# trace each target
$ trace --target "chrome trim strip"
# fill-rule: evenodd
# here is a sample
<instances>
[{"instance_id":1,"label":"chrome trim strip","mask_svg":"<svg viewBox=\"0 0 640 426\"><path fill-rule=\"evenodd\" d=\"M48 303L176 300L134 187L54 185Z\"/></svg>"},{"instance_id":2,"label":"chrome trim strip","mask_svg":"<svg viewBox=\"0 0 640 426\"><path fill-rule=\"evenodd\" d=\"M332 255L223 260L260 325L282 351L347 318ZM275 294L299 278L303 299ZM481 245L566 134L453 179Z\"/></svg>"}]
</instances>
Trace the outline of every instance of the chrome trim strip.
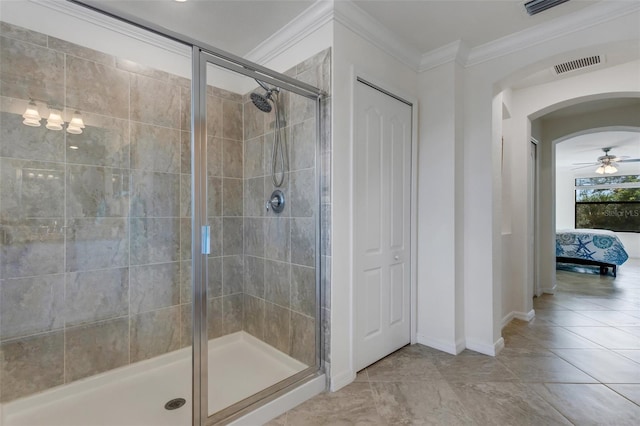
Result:
<instances>
[{"instance_id":1,"label":"chrome trim strip","mask_svg":"<svg viewBox=\"0 0 640 426\"><path fill-rule=\"evenodd\" d=\"M312 366L293 375L261 391L210 416L206 422L206 426L221 425L227 424L251 411L256 408L264 405L285 393L314 378L321 374L314 366Z\"/></svg>"},{"instance_id":2,"label":"chrome trim strip","mask_svg":"<svg viewBox=\"0 0 640 426\"><path fill-rule=\"evenodd\" d=\"M147 30L151 32L188 46L197 47L201 50L224 60L231 64L235 64L243 68L259 73L261 79L267 81L265 77L271 77L288 84L297 87L306 92L317 95L321 95L322 91L315 87L269 69L263 66L253 63L231 53L222 50L211 45L207 44L148 21L142 18L125 13L115 13L103 8L92 4L88 4L80 0L66 0L69 2L95 11L115 19L126 22L134 26Z\"/></svg>"},{"instance_id":3,"label":"chrome trim strip","mask_svg":"<svg viewBox=\"0 0 640 426\"><path fill-rule=\"evenodd\" d=\"M192 95L191 106L192 110L191 123L192 132L191 139L192 187L192 291L192 347L193 381L192 406L193 412L192 425L200 426L207 417L208 385L208 364L207 313L206 309L207 293L207 255L201 253L202 243L202 236L200 230L207 222L207 193L206 166L207 162L206 137L206 90L199 89L206 86L206 62L202 58L200 49L194 45L192 57Z\"/></svg>"}]
</instances>

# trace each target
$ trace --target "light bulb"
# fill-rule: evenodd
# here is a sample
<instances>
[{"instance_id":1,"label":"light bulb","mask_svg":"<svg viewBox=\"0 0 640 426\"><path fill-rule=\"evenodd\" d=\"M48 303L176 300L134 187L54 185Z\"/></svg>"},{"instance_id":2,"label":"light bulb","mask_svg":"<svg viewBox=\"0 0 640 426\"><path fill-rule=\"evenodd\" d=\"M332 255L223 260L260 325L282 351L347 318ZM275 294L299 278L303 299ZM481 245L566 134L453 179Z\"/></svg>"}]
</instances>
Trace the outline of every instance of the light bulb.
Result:
<instances>
[{"instance_id":1,"label":"light bulb","mask_svg":"<svg viewBox=\"0 0 640 426\"><path fill-rule=\"evenodd\" d=\"M607 174L612 174L617 172L618 170L616 167L610 164L609 163L606 167L605 165L604 172Z\"/></svg>"},{"instance_id":2,"label":"light bulb","mask_svg":"<svg viewBox=\"0 0 640 426\"><path fill-rule=\"evenodd\" d=\"M64 122L62 118L61 113L59 110L55 109L51 109L50 112L47 122L46 128L52 130L62 130L62 125Z\"/></svg>"},{"instance_id":3,"label":"light bulb","mask_svg":"<svg viewBox=\"0 0 640 426\"><path fill-rule=\"evenodd\" d=\"M601 164L596 170L595 172L598 174L603 174L605 173L605 169Z\"/></svg>"},{"instance_id":4,"label":"light bulb","mask_svg":"<svg viewBox=\"0 0 640 426\"><path fill-rule=\"evenodd\" d=\"M22 117L24 118L23 123L28 126L35 127L40 127L41 125L40 121L41 117L37 109L37 106L34 101L30 101Z\"/></svg>"},{"instance_id":5,"label":"light bulb","mask_svg":"<svg viewBox=\"0 0 640 426\"><path fill-rule=\"evenodd\" d=\"M83 120L80 113L77 110L73 115L73 117L69 123L67 128L67 132L71 134L80 134L82 133L82 129L86 128L85 127Z\"/></svg>"}]
</instances>

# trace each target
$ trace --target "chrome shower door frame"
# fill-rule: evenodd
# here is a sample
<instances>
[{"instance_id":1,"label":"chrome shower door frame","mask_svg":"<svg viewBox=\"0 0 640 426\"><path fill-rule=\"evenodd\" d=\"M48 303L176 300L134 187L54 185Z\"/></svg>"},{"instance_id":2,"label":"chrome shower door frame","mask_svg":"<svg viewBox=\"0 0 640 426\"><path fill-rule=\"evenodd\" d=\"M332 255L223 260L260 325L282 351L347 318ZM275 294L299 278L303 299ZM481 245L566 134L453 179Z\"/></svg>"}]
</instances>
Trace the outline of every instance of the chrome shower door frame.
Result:
<instances>
[{"instance_id":1,"label":"chrome shower door frame","mask_svg":"<svg viewBox=\"0 0 640 426\"><path fill-rule=\"evenodd\" d=\"M320 150L321 126L321 103L327 95L317 88L296 80L290 77L226 54L222 54L216 50L210 50L194 45L192 53L192 95L191 114L192 136L191 142L192 178L192 254L193 346L193 426L212 425L222 421L230 421L241 416L291 390L301 384L316 377L321 371L322 340L321 335L321 219L320 181L321 177ZM315 364L286 379L210 416L208 414L208 365L207 300L207 255L209 248L207 205L207 115L206 111L207 69L208 63L231 71L287 90L315 101L316 112L315 157L315 206L317 210L315 217L315 268L316 292L315 339L316 345Z\"/></svg>"}]
</instances>

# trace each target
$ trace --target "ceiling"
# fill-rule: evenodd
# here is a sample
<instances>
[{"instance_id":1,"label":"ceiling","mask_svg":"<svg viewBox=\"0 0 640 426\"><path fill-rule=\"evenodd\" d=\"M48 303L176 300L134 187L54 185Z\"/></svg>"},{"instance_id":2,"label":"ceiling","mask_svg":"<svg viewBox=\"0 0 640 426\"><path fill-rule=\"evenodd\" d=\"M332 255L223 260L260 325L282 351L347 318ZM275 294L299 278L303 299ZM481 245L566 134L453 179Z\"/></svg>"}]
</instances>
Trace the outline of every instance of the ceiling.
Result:
<instances>
[{"instance_id":1,"label":"ceiling","mask_svg":"<svg viewBox=\"0 0 640 426\"><path fill-rule=\"evenodd\" d=\"M363 10L394 34L408 47L423 54L458 40L463 40L468 47L472 48L574 12L598 2L591 0L572 0L533 16L528 16L524 9L525 0L356 0L351 2ZM188 0L182 3L171 0L80 0L83 2L113 13L131 15L211 45L239 56L244 56L312 5L316 0ZM334 0L339 3L351 0Z\"/></svg>"},{"instance_id":2,"label":"ceiling","mask_svg":"<svg viewBox=\"0 0 640 426\"><path fill-rule=\"evenodd\" d=\"M334 0L339 3L349 1L369 15L381 28L383 34L391 33L409 50L425 54L459 40L471 49L561 17L565 17L602 1L586 0L572 0L533 16L528 16L524 8L524 0ZM239 56L245 56L258 46L316 3L316 0L187 0L183 3L172 0L78 0L98 8L119 15L128 15L192 38ZM640 158L640 133L622 132L601 132L576 137L558 144L556 150L557 167L572 169L573 163L594 161L602 154L602 147L614 147L611 154ZM551 67L519 77L519 84L526 86L548 81ZM623 62L633 49L623 48L624 52L608 51L607 66ZM557 117L550 115L544 118L561 118L561 114L577 114L589 112L579 110L580 106L556 112ZM640 174L640 163L622 164L621 170ZM577 173L592 174L591 168L583 168Z\"/></svg>"}]
</instances>

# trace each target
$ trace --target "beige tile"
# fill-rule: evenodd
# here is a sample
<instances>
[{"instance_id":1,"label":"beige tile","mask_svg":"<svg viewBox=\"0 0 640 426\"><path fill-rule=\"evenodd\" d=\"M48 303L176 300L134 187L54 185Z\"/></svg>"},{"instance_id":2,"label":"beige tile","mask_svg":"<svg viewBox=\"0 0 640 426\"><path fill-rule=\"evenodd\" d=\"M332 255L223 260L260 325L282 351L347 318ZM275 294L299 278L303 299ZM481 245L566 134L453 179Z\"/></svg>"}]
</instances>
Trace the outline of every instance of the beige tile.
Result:
<instances>
[{"instance_id":1,"label":"beige tile","mask_svg":"<svg viewBox=\"0 0 640 426\"><path fill-rule=\"evenodd\" d=\"M432 382L411 382L405 383L383 382L375 382L371 384L378 411L389 425L411 424L454 425L467 425L476 424L468 414L464 406L448 384L444 381L439 380Z\"/></svg>"},{"instance_id":2,"label":"beige tile","mask_svg":"<svg viewBox=\"0 0 640 426\"><path fill-rule=\"evenodd\" d=\"M541 327L539 328L529 328L526 333L526 338L532 340L541 346L548 349L565 348L601 348L601 346L589 340L579 336L561 327Z\"/></svg>"},{"instance_id":3,"label":"beige tile","mask_svg":"<svg viewBox=\"0 0 640 426\"><path fill-rule=\"evenodd\" d=\"M295 311L313 317L316 313L316 279L315 268L304 267L296 265L291 265L291 308Z\"/></svg>"},{"instance_id":4,"label":"beige tile","mask_svg":"<svg viewBox=\"0 0 640 426\"><path fill-rule=\"evenodd\" d=\"M207 95L207 135L210 137L221 138L223 134L223 101L220 97L209 95Z\"/></svg>"},{"instance_id":5,"label":"beige tile","mask_svg":"<svg viewBox=\"0 0 640 426\"><path fill-rule=\"evenodd\" d=\"M21 115L3 111L13 106L18 109L25 111L28 100L17 100L2 97L0 101L2 105L3 112L0 113L0 156L20 159L57 162L65 161L65 133L51 131L45 128L46 122L39 127L26 126L22 123L23 119Z\"/></svg>"},{"instance_id":6,"label":"beige tile","mask_svg":"<svg viewBox=\"0 0 640 426\"><path fill-rule=\"evenodd\" d=\"M623 331L610 327L606 327L567 327L567 330L609 349L640 349L640 337L637 337Z\"/></svg>"},{"instance_id":7,"label":"beige tile","mask_svg":"<svg viewBox=\"0 0 640 426\"><path fill-rule=\"evenodd\" d=\"M66 315L66 327L124 316L129 314L129 268L118 268L93 271L68 273L66 277L65 295Z\"/></svg>"},{"instance_id":8,"label":"beige tile","mask_svg":"<svg viewBox=\"0 0 640 426\"><path fill-rule=\"evenodd\" d=\"M180 173L181 161L181 132L176 129L171 129L140 123L131 122L131 168L160 172L171 173Z\"/></svg>"},{"instance_id":9,"label":"beige tile","mask_svg":"<svg viewBox=\"0 0 640 426\"><path fill-rule=\"evenodd\" d=\"M38 218L57 218L62 219L64 215L64 193L65 173L64 166L58 163L28 161L6 158L0 158L0 218L7 222Z\"/></svg>"},{"instance_id":10,"label":"beige tile","mask_svg":"<svg viewBox=\"0 0 640 426\"><path fill-rule=\"evenodd\" d=\"M615 350L614 352L632 360L640 364L640 350Z\"/></svg>"},{"instance_id":11,"label":"beige tile","mask_svg":"<svg viewBox=\"0 0 640 426\"><path fill-rule=\"evenodd\" d=\"M131 217L155 217L157 218L180 217L180 174L164 173L145 171L132 171L132 184Z\"/></svg>"},{"instance_id":12,"label":"beige tile","mask_svg":"<svg viewBox=\"0 0 640 426\"><path fill-rule=\"evenodd\" d=\"M251 178L260 177L265 175L264 140L263 136L258 137L244 142L244 178ZM271 158L268 158L268 164L271 165Z\"/></svg>"},{"instance_id":13,"label":"beige tile","mask_svg":"<svg viewBox=\"0 0 640 426\"><path fill-rule=\"evenodd\" d=\"M65 333L65 382L76 380L126 365L129 361L129 318L122 318L113 320L76 327L68 328Z\"/></svg>"},{"instance_id":14,"label":"beige tile","mask_svg":"<svg viewBox=\"0 0 640 426\"><path fill-rule=\"evenodd\" d=\"M112 56L92 49L69 42L50 36L48 36L48 46L49 48L69 55L103 64L111 67L115 67L115 58Z\"/></svg>"},{"instance_id":15,"label":"beige tile","mask_svg":"<svg viewBox=\"0 0 640 426\"><path fill-rule=\"evenodd\" d=\"M494 382L486 382L484 383L461 383L451 384L452 388L473 420L480 425L570 425L571 423L547 402L536 393L531 385L516 383Z\"/></svg>"},{"instance_id":16,"label":"beige tile","mask_svg":"<svg viewBox=\"0 0 640 426\"><path fill-rule=\"evenodd\" d=\"M243 141L243 105L240 103L227 100L222 100L223 131L222 135L226 139L237 141Z\"/></svg>"},{"instance_id":17,"label":"beige tile","mask_svg":"<svg viewBox=\"0 0 640 426\"><path fill-rule=\"evenodd\" d=\"M633 316L623 312L617 311L581 311L581 314L601 322L607 325L614 326L640 326L640 318Z\"/></svg>"},{"instance_id":18,"label":"beige tile","mask_svg":"<svg viewBox=\"0 0 640 426\"><path fill-rule=\"evenodd\" d=\"M67 219L66 238L66 271L70 272L127 266L129 259L129 235L128 231L129 221L125 218L94 218L90 219Z\"/></svg>"},{"instance_id":19,"label":"beige tile","mask_svg":"<svg viewBox=\"0 0 640 426\"><path fill-rule=\"evenodd\" d=\"M235 218L229 217L227 218L223 218L222 225L223 232L222 235L223 253L225 256L232 255L238 255L243 253L243 218Z\"/></svg>"},{"instance_id":20,"label":"beige tile","mask_svg":"<svg viewBox=\"0 0 640 426\"><path fill-rule=\"evenodd\" d=\"M291 338L290 348L288 353L294 358L309 366L315 365L316 359L316 346L315 321L313 318L293 312L291 312L290 322Z\"/></svg>"},{"instance_id":21,"label":"beige tile","mask_svg":"<svg viewBox=\"0 0 640 426\"><path fill-rule=\"evenodd\" d=\"M40 45L46 47L47 43L47 35L42 33L26 29L22 27L18 26L2 21L0 21L0 35L7 37L12 38L34 44Z\"/></svg>"},{"instance_id":22,"label":"beige tile","mask_svg":"<svg viewBox=\"0 0 640 426\"><path fill-rule=\"evenodd\" d=\"M553 352L581 370L603 383L640 383L640 370L637 363L614 352L604 349L555 349Z\"/></svg>"},{"instance_id":23,"label":"beige tile","mask_svg":"<svg viewBox=\"0 0 640 426\"><path fill-rule=\"evenodd\" d=\"M287 218L266 218L264 224L264 228L265 236L264 240L265 244L265 257L272 260L287 262L291 260L292 248L291 244L293 235L293 231L291 228L291 221Z\"/></svg>"},{"instance_id":24,"label":"beige tile","mask_svg":"<svg viewBox=\"0 0 640 426\"><path fill-rule=\"evenodd\" d=\"M64 272L65 250L65 238L63 226L60 220L33 219L31 220L24 220L19 223L8 225L3 224L1 228L4 234L5 241L10 241L10 244L1 244L0 249L0 275L4 278L11 278L54 274Z\"/></svg>"},{"instance_id":25,"label":"beige tile","mask_svg":"<svg viewBox=\"0 0 640 426\"><path fill-rule=\"evenodd\" d=\"M243 226L244 250L246 255L257 256L261 257L265 256L265 227L267 223L263 218L252 218L246 217L244 220Z\"/></svg>"},{"instance_id":26,"label":"beige tile","mask_svg":"<svg viewBox=\"0 0 640 426\"><path fill-rule=\"evenodd\" d=\"M208 300L207 311L207 331L209 339L213 339L225 335L224 327L223 314L223 297L216 297Z\"/></svg>"},{"instance_id":27,"label":"beige tile","mask_svg":"<svg viewBox=\"0 0 640 426\"><path fill-rule=\"evenodd\" d=\"M222 296L223 292L222 269L222 257L210 257L207 259L208 271L208 277L207 292L209 298Z\"/></svg>"},{"instance_id":28,"label":"beige tile","mask_svg":"<svg viewBox=\"0 0 640 426\"><path fill-rule=\"evenodd\" d=\"M180 104L181 100L180 95L180 87L158 80L139 75L131 75L131 87L130 98L131 120L174 129L180 129Z\"/></svg>"},{"instance_id":29,"label":"beige tile","mask_svg":"<svg viewBox=\"0 0 640 426\"><path fill-rule=\"evenodd\" d=\"M180 304L180 348L191 346L192 344L192 304Z\"/></svg>"},{"instance_id":30,"label":"beige tile","mask_svg":"<svg viewBox=\"0 0 640 426\"><path fill-rule=\"evenodd\" d=\"M224 178L222 184L222 202L223 216L243 216L243 179L233 178Z\"/></svg>"},{"instance_id":31,"label":"beige tile","mask_svg":"<svg viewBox=\"0 0 640 426\"><path fill-rule=\"evenodd\" d=\"M29 43L6 37L0 37L0 74L2 81L0 88L0 95L26 100L31 98L47 104L61 107L64 103L64 88L65 78L64 55L59 52Z\"/></svg>"},{"instance_id":32,"label":"beige tile","mask_svg":"<svg viewBox=\"0 0 640 426\"><path fill-rule=\"evenodd\" d=\"M534 385L535 390L558 411L568 418L572 423L582 425L629 425L636 424L640 414L640 407L601 384L561 384L546 384Z\"/></svg>"},{"instance_id":33,"label":"beige tile","mask_svg":"<svg viewBox=\"0 0 640 426\"><path fill-rule=\"evenodd\" d=\"M442 380L442 376L431 358L426 356L414 347L404 347L374 364L367 367L367 374L371 382L402 382Z\"/></svg>"},{"instance_id":34,"label":"beige tile","mask_svg":"<svg viewBox=\"0 0 640 426\"><path fill-rule=\"evenodd\" d=\"M532 354L530 353L523 356L521 354L508 356L501 356L500 360L521 382L546 382L551 383L555 382L570 383L598 383L595 379L570 364L562 359L550 353L544 354Z\"/></svg>"},{"instance_id":35,"label":"beige tile","mask_svg":"<svg viewBox=\"0 0 640 426\"><path fill-rule=\"evenodd\" d=\"M130 310L132 314L144 312L177 305L180 303L180 262L172 262L149 265L135 266L130 267Z\"/></svg>"},{"instance_id":36,"label":"beige tile","mask_svg":"<svg viewBox=\"0 0 640 426\"><path fill-rule=\"evenodd\" d=\"M109 66L67 55L66 62L66 105L70 108L74 108L83 112L90 112L129 120L129 73Z\"/></svg>"},{"instance_id":37,"label":"beige tile","mask_svg":"<svg viewBox=\"0 0 640 426\"><path fill-rule=\"evenodd\" d=\"M0 385L0 401L6 402L60 385L64 383L64 335L63 331L58 331L3 343L0 347L0 374L2 378Z\"/></svg>"},{"instance_id":38,"label":"beige tile","mask_svg":"<svg viewBox=\"0 0 640 426\"><path fill-rule=\"evenodd\" d=\"M241 255L235 255L231 256L224 256L222 259L222 294L225 295L238 294L243 292L244 282L244 257Z\"/></svg>"},{"instance_id":39,"label":"beige tile","mask_svg":"<svg viewBox=\"0 0 640 426\"><path fill-rule=\"evenodd\" d=\"M300 405L287 413L287 425L293 425L317 426L326 425L389 425L378 413L373 398L373 394L368 383L353 383L334 393L326 393L318 396Z\"/></svg>"},{"instance_id":40,"label":"beige tile","mask_svg":"<svg viewBox=\"0 0 640 426\"><path fill-rule=\"evenodd\" d=\"M68 165L66 169L66 214L68 218L126 217L129 213L130 175L128 169L118 169L95 166L75 165Z\"/></svg>"},{"instance_id":41,"label":"beige tile","mask_svg":"<svg viewBox=\"0 0 640 426\"><path fill-rule=\"evenodd\" d=\"M316 247L315 222L314 218L291 218L291 262L297 264L311 267L315 266Z\"/></svg>"},{"instance_id":42,"label":"beige tile","mask_svg":"<svg viewBox=\"0 0 640 426\"><path fill-rule=\"evenodd\" d=\"M264 338L265 342L284 353L288 353L290 346L290 310L273 304L273 303L265 302L265 323Z\"/></svg>"},{"instance_id":43,"label":"beige tile","mask_svg":"<svg viewBox=\"0 0 640 426\"><path fill-rule=\"evenodd\" d=\"M155 263L173 262L179 260L180 242L180 219L176 218L134 218L130 220L131 232L131 264L135 265Z\"/></svg>"},{"instance_id":44,"label":"beige tile","mask_svg":"<svg viewBox=\"0 0 640 426\"><path fill-rule=\"evenodd\" d=\"M265 294L265 300L283 307L288 308L290 307L291 286L291 267L290 263L267 260L265 260L264 276Z\"/></svg>"},{"instance_id":45,"label":"beige tile","mask_svg":"<svg viewBox=\"0 0 640 426\"><path fill-rule=\"evenodd\" d=\"M243 178L243 143L236 140L228 139L222 139L222 167L223 175L226 177Z\"/></svg>"},{"instance_id":46,"label":"beige tile","mask_svg":"<svg viewBox=\"0 0 640 426\"><path fill-rule=\"evenodd\" d=\"M637 405L640 406L640 384L608 384L607 386L619 394L623 396Z\"/></svg>"},{"instance_id":47,"label":"beige tile","mask_svg":"<svg viewBox=\"0 0 640 426\"><path fill-rule=\"evenodd\" d=\"M264 339L265 317L265 303L263 299L244 294L244 317L243 330L260 339Z\"/></svg>"},{"instance_id":48,"label":"beige tile","mask_svg":"<svg viewBox=\"0 0 640 426\"><path fill-rule=\"evenodd\" d=\"M131 318L131 362L136 362L155 357L178 349L180 345L180 309L178 305L173 307L147 312L142 314L136 315Z\"/></svg>"},{"instance_id":49,"label":"beige tile","mask_svg":"<svg viewBox=\"0 0 640 426\"><path fill-rule=\"evenodd\" d=\"M81 111L86 126L82 134L76 135L66 134L67 147L74 146L78 149L67 148L67 162L71 163L122 168L130 168L129 120L108 117Z\"/></svg>"},{"instance_id":50,"label":"beige tile","mask_svg":"<svg viewBox=\"0 0 640 426\"><path fill-rule=\"evenodd\" d=\"M464 383L487 382L512 382L518 380L516 376L498 360L493 357L477 354L470 354L464 353L454 357L435 357L433 362L442 376L449 382Z\"/></svg>"},{"instance_id":51,"label":"beige tile","mask_svg":"<svg viewBox=\"0 0 640 426\"><path fill-rule=\"evenodd\" d=\"M247 255L245 255L245 273L244 294L253 296L264 299L265 295L264 270L265 266L265 260L261 258Z\"/></svg>"},{"instance_id":52,"label":"beige tile","mask_svg":"<svg viewBox=\"0 0 640 426\"><path fill-rule=\"evenodd\" d=\"M57 274L23 278L0 280L0 339L4 341L8 339L61 329L64 325L64 274Z\"/></svg>"},{"instance_id":53,"label":"beige tile","mask_svg":"<svg viewBox=\"0 0 640 426\"><path fill-rule=\"evenodd\" d=\"M179 256L180 260L188 260L192 258L192 223L191 218L183 218L185 217L179 219L180 223L180 243Z\"/></svg>"},{"instance_id":54,"label":"beige tile","mask_svg":"<svg viewBox=\"0 0 640 426\"><path fill-rule=\"evenodd\" d=\"M291 205L291 217L313 217L317 209L317 205L316 194L317 192L315 176L315 169L308 169L290 173L291 183L290 199Z\"/></svg>"},{"instance_id":55,"label":"beige tile","mask_svg":"<svg viewBox=\"0 0 640 426\"><path fill-rule=\"evenodd\" d=\"M242 330L244 313L243 315L243 295L240 293L222 297L222 322L224 334L230 334Z\"/></svg>"}]
</instances>

